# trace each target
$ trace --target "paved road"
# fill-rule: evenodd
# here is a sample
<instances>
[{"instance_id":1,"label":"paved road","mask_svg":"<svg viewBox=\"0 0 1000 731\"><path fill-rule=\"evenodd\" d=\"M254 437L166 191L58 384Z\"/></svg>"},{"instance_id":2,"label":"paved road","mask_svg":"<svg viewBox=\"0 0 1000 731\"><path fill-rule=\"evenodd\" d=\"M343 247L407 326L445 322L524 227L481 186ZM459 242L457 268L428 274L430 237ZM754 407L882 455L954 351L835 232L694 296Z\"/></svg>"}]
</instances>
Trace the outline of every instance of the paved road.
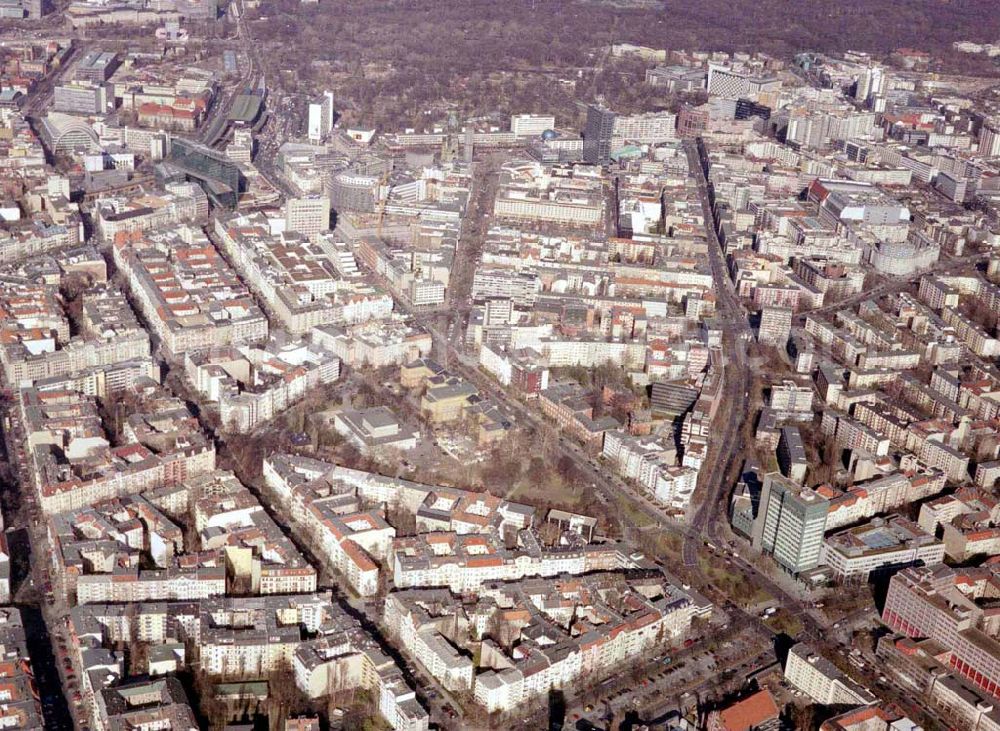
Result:
<instances>
[{"instance_id":1,"label":"paved road","mask_svg":"<svg viewBox=\"0 0 1000 731\"><path fill-rule=\"evenodd\" d=\"M74 42L70 46L59 69L43 78L32 90L21 110L22 114L40 140L44 139L41 134L41 115L47 112L51 105L54 95L54 89L61 81L70 67L74 65L75 57L83 50L79 43ZM52 150L45 150L51 155Z\"/></svg>"},{"instance_id":2,"label":"paved road","mask_svg":"<svg viewBox=\"0 0 1000 731\"><path fill-rule=\"evenodd\" d=\"M919 270L908 276L888 280L872 288L825 306L801 312L796 317L797 321L804 322L806 315L820 315L851 308L867 300L875 300L885 295L898 293L918 282L924 276L931 273L935 273L943 276L960 272L968 272L968 264L983 260L984 256L979 253L958 257L940 260L929 267Z\"/></svg>"},{"instance_id":3,"label":"paved road","mask_svg":"<svg viewBox=\"0 0 1000 731\"><path fill-rule=\"evenodd\" d=\"M21 611L26 631L28 649L42 707L45 728L66 731L85 727L85 719L78 705L70 705L64 687L71 694L76 691L75 678L72 685L63 682L74 665L71 657L69 668L56 661L67 656L61 645L57 648L53 641L64 639L65 626L61 611L66 606L60 601L51 603L38 601L49 580L49 559L51 552L46 535L44 522L40 519L34 487L24 476L31 474L24 459L22 428L16 415L16 406L11 402L7 411L12 429L3 432L3 451L18 478L15 488L18 512L7 515L7 532L14 568L28 567L24 575L18 570L11 578L15 592L15 604Z\"/></svg>"},{"instance_id":4,"label":"paved road","mask_svg":"<svg viewBox=\"0 0 1000 731\"><path fill-rule=\"evenodd\" d=\"M717 312L723 323L723 401L712 430L719 436L711 441L708 457L702 467L699 482L700 501L691 520L692 532L684 542L683 559L686 566L697 567L697 548L700 537L716 537L715 522L726 515L727 488L735 479L735 471L742 462L743 452L740 436L743 425L750 416L748 398L752 379L745 346L751 334L746 311L736 294L725 263L724 253L716 233L707 183L696 143L690 140L685 146L691 173L696 179L704 217L709 256L715 288Z\"/></svg>"}]
</instances>

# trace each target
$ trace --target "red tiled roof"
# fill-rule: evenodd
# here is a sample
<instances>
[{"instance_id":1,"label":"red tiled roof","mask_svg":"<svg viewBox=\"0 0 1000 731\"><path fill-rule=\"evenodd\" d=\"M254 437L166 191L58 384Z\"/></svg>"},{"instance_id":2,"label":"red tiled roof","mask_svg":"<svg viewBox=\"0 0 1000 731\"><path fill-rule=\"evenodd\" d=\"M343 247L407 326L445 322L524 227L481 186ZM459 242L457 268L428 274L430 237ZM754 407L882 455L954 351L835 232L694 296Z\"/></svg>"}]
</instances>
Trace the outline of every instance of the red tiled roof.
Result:
<instances>
[{"instance_id":1,"label":"red tiled roof","mask_svg":"<svg viewBox=\"0 0 1000 731\"><path fill-rule=\"evenodd\" d=\"M769 720L777 717L779 712L774 700L769 691L765 689L721 711L719 717L721 727L727 731L747 731Z\"/></svg>"}]
</instances>

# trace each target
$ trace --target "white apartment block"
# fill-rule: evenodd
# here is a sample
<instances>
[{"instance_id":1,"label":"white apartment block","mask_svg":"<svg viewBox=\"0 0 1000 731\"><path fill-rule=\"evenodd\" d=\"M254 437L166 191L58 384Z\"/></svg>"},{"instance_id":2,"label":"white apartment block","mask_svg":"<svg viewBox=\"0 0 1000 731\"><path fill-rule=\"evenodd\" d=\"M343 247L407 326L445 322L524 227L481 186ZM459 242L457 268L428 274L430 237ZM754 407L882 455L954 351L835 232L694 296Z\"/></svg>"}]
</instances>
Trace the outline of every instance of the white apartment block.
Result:
<instances>
[{"instance_id":1,"label":"white apartment block","mask_svg":"<svg viewBox=\"0 0 1000 731\"><path fill-rule=\"evenodd\" d=\"M482 553L448 552L430 556L420 555L413 548L448 545L460 540L459 536L429 532L413 540L399 539L393 546L394 566L393 581L396 588L448 587L454 593L474 592L490 581L512 581L530 577L554 577L564 574L574 575L633 567L635 564L619 545L590 545L575 549L554 548L550 549L499 550L480 536L467 537L462 543L481 544Z\"/></svg>"},{"instance_id":2,"label":"white apartment block","mask_svg":"<svg viewBox=\"0 0 1000 731\"><path fill-rule=\"evenodd\" d=\"M800 642L789 650L785 668L785 678L792 685L810 697L814 702L824 705L866 705L876 702L876 698L865 689L852 681L834 666L832 662L814 652L812 648Z\"/></svg>"},{"instance_id":3,"label":"white apartment block","mask_svg":"<svg viewBox=\"0 0 1000 731\"><path fill-rule=\"evenodd\" d=\"M329 135L333 127L335 109L334 108L333 93L326 90L321 97L314 101L309 103L307 119L307 137L312 142L320 142Z\"/></svg>"},{"instance_id":4,"label":"white apartment block","mask_svg":"<svg viewBox=\"0 0 1000 731\"><path fill-rule=\"evenodd\" d=\"M617 342L600 339L586 339L582 338L564 339L550 337L539 340L540 352L550 367L579 366L591 368L610 363L628 368L632 367L639 368L644 364L646 357L646 344L642 342Z\"/></svg>"},{"instance_id":5,"label":"white apartment block","mask_svg":"<svg viewBox=\"0 0 1000 731\"><path fill-rule=\"evenodd\" d=\"M262 348L251 346L213 349L186 354L184 362L185 373L195 389L207 400L216 404L223 429L238 433L247 433L278 415L313 389L336 381L340 375L340 362L337 357L319 347L299 341L280 346L273 342Z\"/></svg>"},{"instance_id":6,"label":"white apartment block","mask_svg":"<svg viewBox=\"0 0 1000 731\"><path fill-rule=\"evenodd\" d=\"M366 366L377 368L411 362L430 354L433 342L430 333L401 322L379 320L348 327L341 327L330 325L316 327L310 333L312 342L332 352L345 363L353 367Z\"/></svg>"},{"instance_id":7,"label":"white apartment block","mask_svg":"<svg viewBox=\"0 0 1000 731\"><path fill-rule=\"evenodd\" d=\"M870 517L895 510L903 505L916 502L940 493L945 487L945 477L941 472L930 471L910 476L896 472L875 479L857 483L850 489L831 498L829 514L826 525L827 530L847 526ZM933 530L928 531L921 522L921 527L930 534L934 534Z\"/></svg>"},{"instance_id":8,"label":"white apartment block","mask_svg":"<svg viewBox=\"0 0 1000 731\"><path fill-rule=\"evenodd\" d=\"M330 219L330 203L329 198L322 196L301 197L290 198L286 201L285 212L285 227L287 231L298 233L307 238L329 229Z\"/></svg>"},{"instance_id":9,"label":"white apartment block","mask_svg":"<svg viewBox=\"0 0 1000 731\"><path fill-rule=\"evenodd\" d=\"M544 132L555 129L555 117L551 115L529 114L520 114L511 116L510 129L516 138L523 138L540 137Z\"/></svg>"},{"instance_id":10,"label":"white apartment block","mask_svg":"<svg viewBox=\"0 0 1000 731\"><path fill-rule=\"evenodd\" d=\"M771 387L769 405L772 411L793 418L812 418L813 392L811 385L799 385L793 381L786 380Z\"/></svg>"},{"instance_id":11,"label":"white apartment block","mask_svg":"<svg viewBox=\"0 0 1000 731\"><path fill-rule=\"evenodd\" d=\"M78 577L76 581L77 604L104 603L130 603L171 600L192 601L217 596L223 596L226 592L226 574L224 566L188 571L181 570L147 571L117 571L107 574L90 574Z\"/></svg>"},{"instance_id":12,"label":"white apartment block","mask_svg":"<svg viewBox=\"0 0 1000 731\"><path fill-rule=\"evenodd\" d=\"M613 125L612 138L628 142L655 144L670 141L676 139L676 115L667 111L625 116L616 116Z\"/></svg>"}]
</instances>

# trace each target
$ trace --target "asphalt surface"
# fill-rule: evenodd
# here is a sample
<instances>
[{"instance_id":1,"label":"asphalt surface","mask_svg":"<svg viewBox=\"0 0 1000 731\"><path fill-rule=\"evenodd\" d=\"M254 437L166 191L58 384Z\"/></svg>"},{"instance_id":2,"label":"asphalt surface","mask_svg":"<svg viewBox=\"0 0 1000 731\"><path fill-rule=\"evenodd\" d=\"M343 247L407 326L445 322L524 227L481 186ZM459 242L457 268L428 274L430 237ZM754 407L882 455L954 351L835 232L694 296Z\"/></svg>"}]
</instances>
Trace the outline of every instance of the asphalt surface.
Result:
<instances>
[{"instance_id":1,"label":"asphalt surface","mask_svg":"<svg viewBox=\"0 0 1000 731\"><path fill-rule=\"evenodd\" d=\"M14 492L13 501L20 509L14 514L8 514L6 530L12 561L11 588L16 607L20 610L26 634L27 648L42 710L45 728L60 731L71 731L75 728L83 728L83 723L77 726L74 717L77 709L71 709L64 690L63 677L65 670L57 661L53 639L59 629L52 605L43 602L41 598L48 575L47 567L49 550L43 539L45 530L39 529L33 485L23 479L28 472L22 457L23 449L19 423L14 418L11 431L3 430L3 455L19 477L16 483L4 487Z\"/></svg>"},{"instance_id":2,"label":"asphalt surface","mask_svg":"<svg viewBox=\"0 0 1000 731\"><path fill-rule=\"evenodd\" d=\"M736 481L729 479L742 462L741 430L745 421L750 418L748 398L751 382L746 346L751 332L746 312L736 294L725 263L724 254L716 232L707 182L696 144L691 140L685 144L690 169L696 180L703 211L710 263L715 284L717 314L723 322L723 401L712 430L721 435L710 444L708 457L702 467L700 479L700 502L691 521L692 532L684 542L683 563L689 567L697 567L697 543L700 538L715 537L716 528L714 523L726 514L726 487Z\"/></svg>"}]
</instances>

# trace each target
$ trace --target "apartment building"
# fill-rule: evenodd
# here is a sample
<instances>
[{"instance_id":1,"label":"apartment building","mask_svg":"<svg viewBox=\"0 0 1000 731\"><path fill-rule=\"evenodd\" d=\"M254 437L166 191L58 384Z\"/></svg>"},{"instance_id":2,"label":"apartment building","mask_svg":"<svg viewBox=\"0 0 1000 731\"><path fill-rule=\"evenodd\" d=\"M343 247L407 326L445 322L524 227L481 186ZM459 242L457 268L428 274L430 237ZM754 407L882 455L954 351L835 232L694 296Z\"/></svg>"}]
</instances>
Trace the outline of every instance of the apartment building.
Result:
<instances>
[{"instance_id":1,"label":"apartment building","mask_svg":"<svg viewBox=\"0 0 1000 731\"><path fill-rule=\"evenodd\" d=\"M891 675L902 687L921 695L930 707L960 727L976 731L995 731L1000 728L1000 709L996 705L995 697L975 687L966 680L950 671L944 661L939 661L941 646L932 640L913 640L904 636L890 634L880 639L876 648L876 657L880 660L887 675Z\"/></svg>"},{"instance_id":2,"label":"apartment building","mask_svg":"<svg viewBox=\"0 0 1000 731\"><path fill-rule=\"evenodd\" d=\"M980 584L990 579L988 575L968 588L964 586L963 572L940 565L906 569L891 578L881 620L892 629L912 638L927 638L935 641L951 653L948 664L950 669L976 687L994 696L1000 688L1000 644L984 626L984 611L974 602L974 597L983 590Z\"/></svg>"},{"instance_id":3,"label":"apartment building","mask_svg":"<svg viewBox=\"0 0 1000 731\"><path fill-rule=\"evenodd\" d=\"M36 688L28 645L27 632L19 610L11 606L5 606L0 609L0 645L3 649L0 658L4 672L3 692L4 701L0 708L0 724L7 728L28 729L40 729L44 727L43 715Z\"/></svg>"},{"instance_id":4,"label":"apartment building","mask_svg":"<svg viewBox=\"0 0 1000 731\"><path fill-rule=\"evenodd\" d=\"M429 485L338 466L318 460L285 454L274 454L265 458L263 468L266 484L292 508L292 516L305 516L304 506L319 498L352 496L370 503L383 504L389 509L404 510L415 517L418 532L451 531L461 534L469 533L521 531L534 523L535 508L513 502L485 493L472 492L451 487ZM351 512L357 508L343 508L340 512Z\"/></svg>"},{"instance_id":5,"label":"apartment building","mask_svg":"<svg viewBox=\"0 0 1000 731\"><path fill-rule=\"evenodd\" d=\"M314 389L334 382L340 377L340 360L320 347L299 341L280 344L276 341L270 341L261 347L247 345L220 347L186 353L184 359L185 374L197 392L209 402L216 404L222 428L235 433L247 433L277 416Z\"/></svg>"},{"instance_id":6,"label":"apartment building","mask_svg":"<svg viewBox=\"0 0 1000 731\"><path fill-rule=\"evenodd\" d=\"M759 317L758 334L758 342L782 348L787 344L791 331L793 312L792 308L779 306L767 306L761 308Z\"/></svg>"},{"instance_id":7,"label":"apartment building","mask_svg":"<svg viewBox=\"0 0 1000 731\"><path fill-rule=\"evenodd\" d=\"M472 679L473 698L489 712L508 712L554 688L567 687L579 678L605 676L637 654L647 651L687 631L693 618L710 612L710 604L672 584L665 576L652 575L644 579L631 579L611 571L579 578L534 579L486 584L479 593L486 600L464 606L447 592L416 588L393 593L387 600L385 616L391 636L398 637L408 655L426 658L427 666L434 668L440 681L457 686L468 682L470 668L452 653L447 644L458 628L467 628L473 640L482 639L491 620L507 626L518 640L518 651L510 656L491 639L484 639L482 665ZM549 640L536 641L534 627L547 626L550 633L563 625L559 620L572 607L600 619L591 631L577 636L559 631ZM597 587L617 589L626 598L624 613L612 612L598 597ZM440 608L430 613L419 608L433 598ZM536 621L528 606L543 607ZM489 658L504 662L498 668Z\"/></svg>"},{"instance_id":8,"label":"apartment building","mask_svg":"<svg viewBox=\"0 0 1000 731\"><path fill-rule=\"evenodd\" d=\"M401 320L380 320L349 326L324 325L313 328L310 334L311 341L331 352L351 367L367 366L377 368L393 365L401 365L424 357L430 354L432 347L432 336L420 327Z\"/></svg>"},{"instance_id":9,"label":"apartment building","mask_svg":"<svg viewBox=\"0 0 1000 731\"><path fill-rule=\"evenodd\" d=\"M261 213L247 216L238 215L228 221L221 218L216 221L215 231L223 251L255 293L259 295L270 315L294 335L303 336L314 327L326 325L349 325L390 317L394 303L389 294L357 277L340 274L340 250L324 239L313 242L296 233L272 235L268 222Z\"/></svg>"},{"instance_id":10,"label":"apartment building","mask_svg":"<svg viewBox=\"0 0 1000 731\"><path fill-rule=\"evenodd\" d=\"M494 534L460 534L452 532L433 532L395 539L392 544L393 583L398 588L425 587L446 587L456 594L477 591L485 582L518 580L530 577L553 577L562 574L578 575L594 571L609 571L638 567L638 563L629 556L625 546L618 544L582 544L548 547L543 546L536 535L529 530L518 533L518 548L506 549L501 537Z\"/></svg>"},{"instance_id":11,"label":"apartment building","mask_svg":"<svg viewBox=\"0 0 1000 731\"><path fill-rule=\"evenodd\" d=\"M904 472L890 472L856 483L844 492L827 485L816 489L831 501L827 523L828 530L849 525L877 515L891 512L911 503L915 503L938 494L945 489L946 481L942 472L931 470ZM922 529L933 535L934 529L929 530L921 523Z\"/></svg>"},{"instance_id":12,"label":"apartment building","mask_svg":"<svg viewBox=\"0 0 1000 731\"><path fill-rule=\"evenodd\" d=\"M121 291L105 286L98 286L80 295L83 309L80 320L82 331L76 338L69 338L68 324L60 306L54 301L55 288L42 285L22 285L8 282L0 301L0 329L4 341L0 349L0 357L9 385L22 387L46 380L80 374L87 371L106 375L84 392L105 397L109 387L113 390L132 384L133 379L114 378L115 366L126 361L141 361L143 375L153 375L155 369L150 358L149 337L134 316Z\"/></svg>"},{"instance_id":13,"label":"apartment building","mask_svg":"<svg viewBox=\"0 0 1000 731\"><path fill-rule=\"evenodd\" d=\"M159 486L173 484L214 469L216 451L182 401L147 391L126 418L123 427L125 444L114 448L107 440L94 399L74 392L28 389L21 392L20 413L24 426L32 480L39 493L42 511L49 514L75 510L105 499L135 494Z\"/></svg>"},{"instance_id":14,"label":"apartment building","mask_svg":"<svg viewBox=\"0 0 1000 731\"><path fill-rule=\"evenodd\" d=\"M290 596L254 597L222 597L190 602L151 602L125 606L118 604L91 604L73 609L70 628L89 658L108 654L104 647L138 638L140 642L163 646L180 643L195 647L194 655L181 656L181 665L196 665L213 677L246 681L283 671L307 697L317 699L329 695L334 690L364 689L371 693L377 709L391 728L406 731L428 731L428 718L395 662L381 651L375 639L331 599L329 591ZM137 690L143 700L140 709L144 715L135 715L132 704L124 704L130 715L121 718L128 725L151 721L185 729L198 727L195 723L158 716L157 697L150 687ZM94 693L100 706L100 696L132 688L130 684L113 684ZM117 678L106 668L95 666L94 678ZM177 682L171 677L140 681L158 688L162 682ZM108 729L99 709L95 714L95 727Z\"/></svg>"},{"instance_id":15,"label":"apartment building","mask_svg":"<svg viewBox=\"0 0 1000 731\"><path fill-rule=\"evenodd\" d=\"M604 432L602 454L611 461L614 468L621 476L635 481L657 501L676 511L686 510L689 504L698 480L700 462L693 464L686 463L678 464L676 448L665 445L663 441L649 437L634 437L616 430Z\"/></svg>"},{"instance_id":16,"label":"apartment building","mask_svg":"<svg viewBox=\"0 0 1000 731\"><path fill-rule=\"evenodd\" d=\"M415 691L408 685L401 670L391 658L384 654L372 638L361 631L354 620L338 618L338 626L334 633L300 645L293 658L293 673L297 687L309 698L319 698L329 694L331 687L361 688L375 697L378 711L389 727L397 731L426 731L429 727L429 715L417 700Z\"/></svg>"},{"instance_id":17,"label":"apartment building","mask_svg":"<svg viewBox=\"0 0 1000 731\"><path fill-rule=\"evenodd\" d=\"M467 626L448 590L436 589L391 594L386 597L385 608L386 624L393 629L398 638L410 638L407 643L412 654L428 672L450 690L461 691L471 691L473 687L475 666L470 658L460 653L447 637L455 635L458 628ZM425 609L427 605L421 601L412 601L418 597L441 608L432 613Z\"/></svg>"},{"instance_id":18,"label":"apartment building","mask_svg":"<svg viewBox=\"0 0 1000 731\"><path fill-rule=\"evenodd\" d=\"M183 226L174 230L122 233L116 235L112 248L113 260L128 281L133 298L156 337L171 357L181 357L185 352L221 346L259 342L267 338L268 324L264 315L240 280L204 234L199 229Z\"/></svg>"},{"instance_id":19,"label":"apartment building","mask_svg":"<svg viewBox=\"0 0 1000 731\"><path fill-rule=\"evenodd\" d=\"M360 596L374 596L379 590L379 563L387 560L395 531L379 512L344 513L342 503L338 500L313 500L305 507L304 527L318 545L322 556L338 571L344 576L349 586Z\"/></svg>"},{"instance_id":20,"label":"apartment building","mask_svg":"<svg viewBox=\"0 0 1000 731\"><path fill-rule=\"evenodd\" d=\"M172 676L162 678L133 680L100 690L96 695L93 712L96 727L103 730L141 726L161 728L192 729L197 727L197 721L180 681Z\"/></svg>"},{"instance_id":21,"label":"apartment building","mask_svg":"<svg viewBox=\"0 0 1000 731\"><path fill-rule=\"evenodd\" d=\"M80 245L83 239L83 229L78 206L62 199L50 200L47 195L45 199L48 215L41 212L33 214L30 221L14 222L6 224L0 234L0 265L8 265L17 263L27 258L71 248ZM4 169L0 164L0 170Z\"/></svg>"},{"instance_id":22,"label":"apartment building","mask_svg":"<svg viewBox=\"0 0 1000 731\"><path fill-rule=\"evenodd\" d=\"M844 449L856 450L876 456L884 456L888 455L891 444L890 438L858 421L846 415L840 414L828 409L823 414L820 427L823 434L834 441L837 445Z\"/></svg>"},{"instance_id":23,"label":"apartment building","mask_svg":"<svg viewBox=\"0 0 1000 731\"><path fill-rule=\"evenodd\" d=\"M784 476L800 484L804 484L808 468L808 462L798 427L790 426L781 428L776 453L779 466Z\"/></svg>"},{"instance_id":24,"label":"apartment building","mask_svg":"<svg viewBox=\"0 0 1000 731\"><path fill-rule=\"evenodd\" d=\"M955 562L964 562L977 555L995 556L1000 550L1000 501L991 493L975 488L961 488L954 494L940 497L922 504L919 516L919 523L922 529L933 534L942 533L946 555Z\"/></svg>"},{"instance_id":25,"label":"apartment building","mask_svg":"<svg viewBox=\"0 0 1000 731\"><path fill-rule=\"evenodd\" d=\"M220 551L225 559L228 585L241 592L260 595L310 593L317 588L317 571L302 555L294 544L264 509L254 494L230 472L219 470L191 478L186 483L190 490L190 502L194 526L199 535L200 547L206 551Z\"/></svg>"},{"instance_id":26,"label":"apartment building","mask_svg":"<svg viewBox=\"0 0 1000 731\"><path fill-rule=\"evenodd\" d=\"M811 385L801 384L790 380L787 380L773 384L770 390L768 403L769 407L779 418L807 421L813 419L813 390Z\"/></svg>"},{"instance_id":27,"label":"apartment building","mask_svg":"<svg viewBox=\"0 0 1000 731\"><path fill-rule=\"evenodd\" d=\"M876 697L846 676L831 662L805 643L798 643L789 649L784 672L785 679L793 686L807 695L815 702L824 705L868 705L876 702Z\"/></svg>"},{"instance_id":28,"label":"apartment building","mask_svg":"<svg viewBox=\"0 0 1000 731\"><path fill-rule=\"evenodd\" d=\"M484 343L480 349L480 365L489 373L494 376L501 385L514 388L530 397L549 387L549 370L547 360L542 354L531 348L512 350L505 346Z\"/></svg>"}]
</instances>

